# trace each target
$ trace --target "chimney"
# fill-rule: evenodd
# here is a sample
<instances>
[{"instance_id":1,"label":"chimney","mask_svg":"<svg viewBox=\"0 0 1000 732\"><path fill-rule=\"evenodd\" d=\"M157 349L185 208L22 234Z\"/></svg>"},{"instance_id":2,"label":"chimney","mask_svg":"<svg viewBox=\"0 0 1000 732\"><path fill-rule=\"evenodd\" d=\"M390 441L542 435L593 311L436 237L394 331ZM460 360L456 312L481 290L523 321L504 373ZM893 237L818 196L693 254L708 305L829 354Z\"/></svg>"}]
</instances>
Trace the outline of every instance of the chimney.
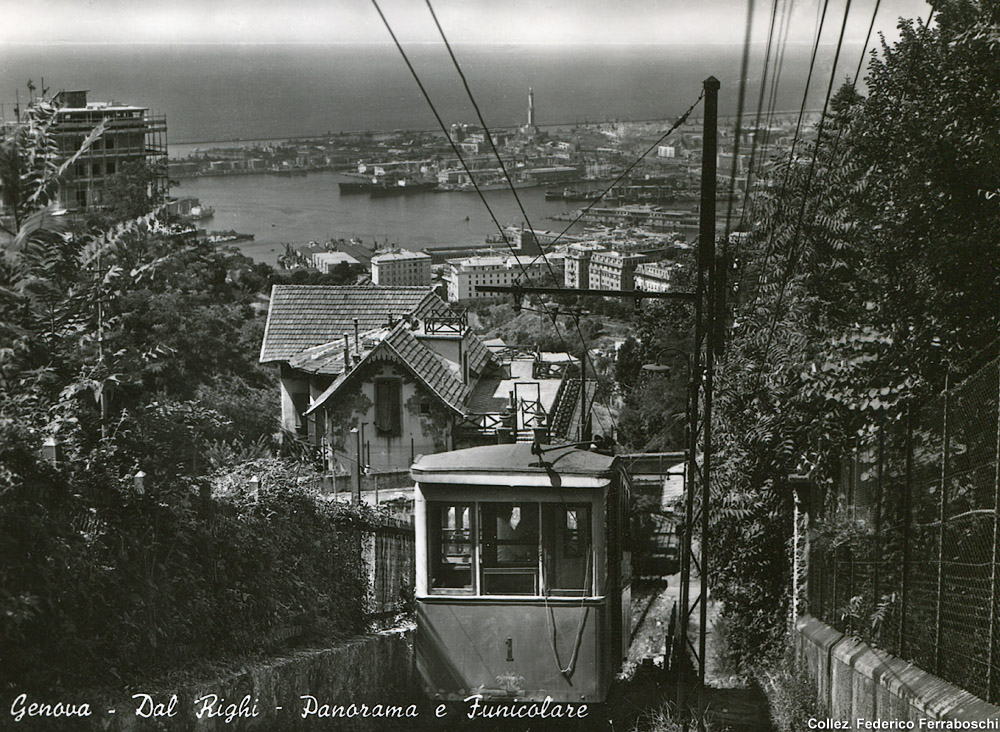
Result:
<instances>
[{"instance_id":1,"label":"chimney","mask_svg":"<svg viewBox=\"0 0 1000 732\"><path fill-rule=\"evenodd\" d=\"M355 339L355 347L356 351L360 352L359 327L359 319L354 316L353 320Z\"/></svg>"},{"instance_id":2,"label":"chimney","mask_svg":"<svg viewBox=\"0 0 1000 732\"><path fill-rule=\"evenodd\" d=\"M347 369L350 368L351 363L349 342L349 338L347 334L343 335L344 344L343 349L344 347L344 372L346 373Z\"/></svg>"}]
</instances>

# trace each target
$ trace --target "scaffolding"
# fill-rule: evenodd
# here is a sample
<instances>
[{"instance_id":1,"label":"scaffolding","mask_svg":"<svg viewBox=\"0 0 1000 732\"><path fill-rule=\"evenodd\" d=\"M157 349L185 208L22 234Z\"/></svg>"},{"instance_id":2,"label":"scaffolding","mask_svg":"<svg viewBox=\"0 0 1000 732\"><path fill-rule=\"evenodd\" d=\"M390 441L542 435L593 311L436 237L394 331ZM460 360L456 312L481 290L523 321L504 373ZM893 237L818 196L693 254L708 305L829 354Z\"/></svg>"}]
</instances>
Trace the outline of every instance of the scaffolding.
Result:
<instances>
[{"instance_id":1,"label":"scaffolding","mask_svg":"<svg viewBox=\"0 0 1000 732\"><path fill-rule=\"evenodd\" d=\"M101 208L105 203L105 195L110 179L130 163L145 162L155 174L148 195L155 198L165 197L168 192L167 165L167 127L165 115L151 113L147 108L112 103L98 104L86 102L86 92L61 92L53 99L60 108L50 132L58 147L60 158L67 159L79 150L87 136L100 124L105 124L105 131L69 168L59 185L57 199L59 206L74 213Z\"/></svg>"}]
</instances>

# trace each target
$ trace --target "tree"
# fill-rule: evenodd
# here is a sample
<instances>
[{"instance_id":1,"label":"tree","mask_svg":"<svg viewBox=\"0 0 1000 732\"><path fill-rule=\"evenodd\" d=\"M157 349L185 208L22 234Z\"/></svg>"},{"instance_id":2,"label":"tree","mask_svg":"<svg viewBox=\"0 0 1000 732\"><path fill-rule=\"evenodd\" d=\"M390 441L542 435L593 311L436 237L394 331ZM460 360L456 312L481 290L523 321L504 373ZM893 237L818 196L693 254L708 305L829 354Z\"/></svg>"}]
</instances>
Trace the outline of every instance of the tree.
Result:
<instances>
[{"instance_id":1,"label":"tree","mask_svg":"<svg viewBox=\"0 0 1000 732\"><path fill-rule=\"evenodd\" d=\"M151 212L164 201L164 194L160 187L165 172L143 160L124 162L117 172L108 178L105 184L101 207L88 213L88 229L104 230L117 223L137 219Z\"/></svg>"},{"instance_id":2,"label":"tree","mask_svg":"<svg viewBox=\"0 0 1000 732\"><path fill-rule=\"evenodd\" d=\"M929 29L902 20L900 40L870 60L867 99L845 88L834 98L823 136L795 159L782 160L755 201L752 233L740 258L746 263L740 304L730 344L717 367L714 427L716 458L712 543L714 592L729 619L731 651L748 672L781 650L789 593L792 492L787 475L806 471L822 486L833 481L839 460L864 441L875 419L898 420L904 404L939 390L945 373L995 341L1000 318L1000 134L994 121L1000 116L1000 2L953 0L936 4L938 23Z\"/></svg>"}]
</instances>

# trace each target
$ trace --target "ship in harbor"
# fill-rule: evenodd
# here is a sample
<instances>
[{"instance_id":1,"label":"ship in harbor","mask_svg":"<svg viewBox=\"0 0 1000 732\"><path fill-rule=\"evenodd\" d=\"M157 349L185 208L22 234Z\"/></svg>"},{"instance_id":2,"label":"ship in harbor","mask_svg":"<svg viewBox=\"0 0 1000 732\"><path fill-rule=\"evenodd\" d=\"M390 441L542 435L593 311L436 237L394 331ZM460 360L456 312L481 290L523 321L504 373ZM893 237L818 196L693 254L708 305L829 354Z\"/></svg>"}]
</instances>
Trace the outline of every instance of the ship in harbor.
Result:
<instances>
[{"instance_id":1,"label":"ship in harbor","mask_svg":"<svg viewBox=\"0 0 1000 732\"><path fill-rule=\"evenodd\" d=\"M388 178L384 176L347 181L342 181L338 184L341 195L369 194L373 197L381 197L405 195L436 190L438 186L436 181L421 180L407 177L398 177Z\"/></svg>"},{"instance_id":2,"label":"ship in harbor","mask_svg":"<svg viewBox=\"0 0 1000 732\"><path fill-rule=\"evenodd\" d=\"M601 197L601 191L580 191L574 188L565 188L561 189L549 189L545 191L545 200L569 201L573 202L582 201L591 201L596 200Z\"/></svg>"},{"instance_id":3,"label":"ship in harbor","mask_svg":"<svg viewBox=\"0 0 1000 732\"><path fill-rule=\"evenodd\" d=\"M348 182L339 182L339 190L341 195L369 193L376 184L371 182L357 181L352 181Z\"/></svg>"},{"instance_id":4,"label":"ship in harbor","mask_svg":"<svg viewBox=\"0 0 1000 732\"><path fill-rule=\"evenodd\" d=\"M401 178L393 182L383 182L375 185L370 191L371 197L380 197L406 195L422 192L428 192L437 189L438 185L436 181L423 181L405 178Z\"/></svg>"}]
</instances>

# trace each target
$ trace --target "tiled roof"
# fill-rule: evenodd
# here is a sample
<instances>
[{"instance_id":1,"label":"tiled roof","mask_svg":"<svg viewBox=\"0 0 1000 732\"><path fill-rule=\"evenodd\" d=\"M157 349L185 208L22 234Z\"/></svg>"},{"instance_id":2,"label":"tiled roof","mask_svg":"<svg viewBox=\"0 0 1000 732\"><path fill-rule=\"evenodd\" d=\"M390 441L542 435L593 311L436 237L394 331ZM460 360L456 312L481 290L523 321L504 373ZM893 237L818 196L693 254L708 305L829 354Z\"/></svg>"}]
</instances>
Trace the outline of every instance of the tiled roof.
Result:
<instances>
[{"instance_id":1,"label":"tiled roof","mask_svg":"<svg viewBox=\"0 0 1000 732\"><path fill-rule=\"evenodd\" d=\"M332 342L312 347L288 359L288 363L291 368L308 373L331 375L340 375L344 373L344 341L342 337ZM353 334L348 334L348 346L351 354L363 353L372 348L371 343L377 343L386 337L390 329L384 327L374 330L360 333L361 349Z\"/></svg>"},{"instance_id":2,"label":"tiled roof","mask_svg":"<svg viewBox=\"0 0 1000 732\"><path fill-rule=\"evenodd\" d=\"M274 285L272 290L267 322L260 357L262 363L287 360L308 349L341 340L345 333L353 337L355 316L362 332L383 326L390 315L398 318L409 314L420 318L430 315L452 315L450 308L426 287L331 286Z\"/></svg>"},{"instance_id":3,"label":"tiled roof","mask_svg":"<svg viewBox=\"0 0 1000 732\"><path fill-rule=\"evenodd\" d=\"M460 413L464 413L467 400L472 392L474 384L464 384L459 373L443 358L416 338L407 323L403 322L396 326L372 349L361 360L353 369L337 378L313 403L308 412L316 410L337 393L356 371L370 360L388 351L394 354L422 383L439 397L449 407Z\"/></svg>"},{"instance_id":4,"label":"tiled roof","mask_svg":"<svg viewBox=\"0 0 1000 732\"><path fill-rule=\"evenodd\" d=\"M470 370L480 375L484 374L487 370L489 363L497 364L496 357L477 335L470 330L472 329L466 329L463 339L463 347L468 355Z\"/></svg>"},{"instance_id":5,"label":"tiled roof","mask_svg":"<svg viewBox=\"0 0 1000 732\"><path fill-rule=\"evenodd\" d=\"M449 367L445 359L417 340L410 329L404 325L396 328L382 342L396 353L430 389L440 396L448 405L457 411L463 412L468 397L473 388L462 381L461 374Z\"/></svg>"},{"instance_id":6,"label":"tiled roof","mask_svg":"<svg viewBox=\"0 0 1000 732\"><path fill-rule=\"evenodd\" d=\"M475 414L499 414L509 407L509 399L506 393L500 393L500 387L506 379L502 372L497 371L489 374L479 379L473 392L468 401L468 412Z\"/></svg>"}]
</instances>

